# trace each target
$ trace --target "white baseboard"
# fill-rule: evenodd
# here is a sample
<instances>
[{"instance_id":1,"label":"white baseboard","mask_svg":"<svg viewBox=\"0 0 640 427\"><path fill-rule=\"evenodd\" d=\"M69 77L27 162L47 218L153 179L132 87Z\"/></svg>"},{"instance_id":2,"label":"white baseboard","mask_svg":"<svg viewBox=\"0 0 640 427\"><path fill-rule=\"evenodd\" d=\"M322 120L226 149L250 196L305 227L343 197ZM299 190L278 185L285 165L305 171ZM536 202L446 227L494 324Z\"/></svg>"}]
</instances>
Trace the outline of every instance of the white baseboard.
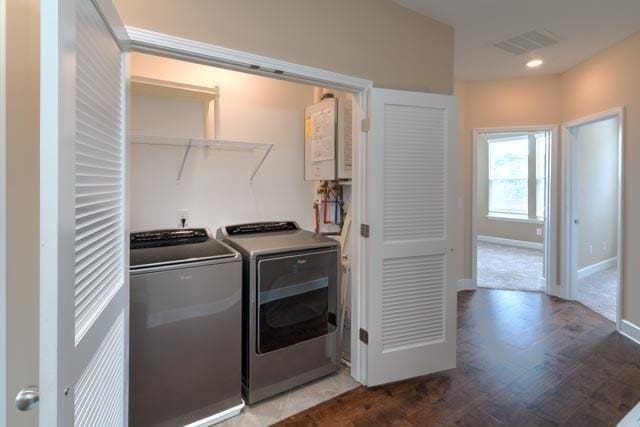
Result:
<instances>
[{"instance_id":1,"label":"white baseboard","mask_svg":"<svg viewBox=\"0 0 640 427\"><path fill-rule=\"evenodd\" d=\"M557 284L555 285L551 285L549 288L549 295L557 297L566 300L571 300L567 287Z\"/></svg>"},{"instance_id":2,"label":"white baseboard","mask_svg":"<svg viewBox=\"0 0 640 427\"><path fill-rule=\"evenodd\" d=\"M593 274L598 272L603 271L609 268L617 266L617 257L613 257L608 259L607 259L591 265L578 270L577 278L580 279L587 277Z\"/></svg>"},{"instance_id":3,"label":"white baseboard","mask_svg":"<svg viewBox=\"0 0 640 427\"><path fill-rule=\"evenodd\" d=\"M484 242L526 248L540 250L544 249L543 243L526 241L510 239L484 235L478 235L476 240Z\"/></svg>"},{"instance_id":4,"label":"white baseboard","mask_svg":"<svg viewBox=\"0 0 640 427\"><path fill-rule=\"evenodd\" d=\"M617 427L636 427L640 426L640 402L621 420Z\"/></svg>"},{"instance_id":5,"label":"white baseboard","mask_svg":"<svg viewBox=\"0 0 640 427\"><path fill-rule=\"evenodd\" d=\"M233 407L203 419L197 421L187 425L184 427L205 427L213 425L221 422L237 415L241 412L245 405L243 399L241 403Z\"/></svg>"},{"instance_id":6,"label":"white baseboard","mask_svg":"<svg viewBox=\"0 0 640 427\"><path fill-rule=\"evenodd\" d=\"M475 290L477 286L474 286L473 280L469 278L464 278L466 279L459 279L457 283L457 289L458 291L467 290Z\"/></svg>"},{"instance_id":7,"label":"white baseboard","mask_svg":"<svg viewBox=\"0 0 640 427\"><path fill-rule=\"evenodd\" d=\"M640 327L626 320L621 320L621 326L620 333L630 339L640 344Z\"/></svg>"}]
</instances>

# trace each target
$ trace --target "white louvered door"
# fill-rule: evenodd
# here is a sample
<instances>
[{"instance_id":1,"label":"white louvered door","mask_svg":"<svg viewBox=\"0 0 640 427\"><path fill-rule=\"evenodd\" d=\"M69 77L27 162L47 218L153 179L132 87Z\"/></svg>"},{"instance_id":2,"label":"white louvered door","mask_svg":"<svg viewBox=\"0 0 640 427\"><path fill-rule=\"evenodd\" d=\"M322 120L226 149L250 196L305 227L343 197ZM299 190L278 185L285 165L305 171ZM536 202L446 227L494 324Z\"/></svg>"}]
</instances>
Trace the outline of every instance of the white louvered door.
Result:
<instances>
[{"instance_id":1,"label":"white louvered door","mask_svg":"<svg viewBox=\"0 0 640 427\"><path fill-rule=\"evenodd\" d=\"M40 287L41 291L40 388L40 424L44 426L118 426L127 424L128 328L128 258L125 216L125 105L124 55L121 49L122 40L116 40L115 34L123 34L123 28L111 3L106 0L53 0L42 2L41 17L41 218Z\"/></svg>"},{"instance_id":2,"label":"white louvered door","mask_svg":"<svg viewBox=\"0 0 640 427\"><path fill-rule=\"evenodd\" d=\"M450 96L380 89L373 89L371 96L371 127L368 146L369 202L368 214L370 223L369 254L369 320L367 358L367 385L376 385L454 368L456 363L456 285L453 272L454 244L456 230L457 118L455 98Z\"/></svg>"}]
</instances>

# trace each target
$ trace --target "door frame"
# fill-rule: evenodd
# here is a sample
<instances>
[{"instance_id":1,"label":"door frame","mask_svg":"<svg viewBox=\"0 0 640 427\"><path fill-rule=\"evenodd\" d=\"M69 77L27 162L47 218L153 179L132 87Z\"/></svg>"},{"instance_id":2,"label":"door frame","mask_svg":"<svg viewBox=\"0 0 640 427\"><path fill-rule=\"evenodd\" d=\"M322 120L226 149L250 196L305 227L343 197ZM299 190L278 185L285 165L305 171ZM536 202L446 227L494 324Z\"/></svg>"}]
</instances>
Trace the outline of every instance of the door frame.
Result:
<instances>
[{"instance_id":1,"label":"door frame","mask_svg":"<svg viewBox=\"0 0 640 427\"><path fill-rule=\"evenodd\" d=\"M6 378L7 367L6 332L8 321L6 313L7 290L6 285L6 213L7 209L6 198L6 0L0 0L0 415L0 424L4 425L7 421L6 394L7 383Z\"/></svg>"},{"instance_id":2,"label":"door frame","mask_svg":"<svg viewBox=\"0 0 640 427\"><path fill-rule=\"evenodd\" d=\"M616 326L619 331L622 325L622 319L624 248L624 235L623 231L624 219L624 181L625 107L621 106L573 120L562 124L562 137L563 181L562 185L563 229L563 236L561 252L563 261L563 281L566 292L565 299L576 300L577 296L577 269L578 233L574 226L574 214L576 210L577 199L573 190L577 184L577 166L575 156L578 141L574 131L579 127L609 119L618 118L618 150L617 233L617 301Z\"/></svg>"},{"instance_id":3,"label":"door frame","mask_svg":"<svg viewBox=\"0 0 640 427\"><path fill-rule=\"evenodd\" d=\"M351 228L352 254L351 282L353 287L351 294L351 311L354 324L351 329L351 376L364 385L367 380L367 347L359 338L359 330L368 328L368 289L367 285L368 271L368 241L359 234L360 224L367 224L367 141L370 91L374 85L372 81L311 67L296 64L214 45L138 28L126 26L127 50L166 57L294 82L342 90L353 93L355 100L358 105L356 123L362 123L354 149L352 200L352 220L356 226ZM128 199L125 203L128 212L129 204Z\"/></svg>"},{"instance_id":4,"label":"door frame","mask_svg":"<svg viewBox=\"0 0 640 427\"><path fill-rule=\"evenodd\" d=\"M473 128L472 173L472 228L471 233L472 289L477 289L477 271L478 201L477 197L478 185L477 175L478 167L478 146L482 135L489 133L531 132L548 131L551 135L547 155L548 164L546 180L547 184L547 217L544 222L543 234L544 238L544 260L548 273L546 279L546 294L560 296L561 290L557 283L557 214L558 170L558 125L535 125L527 126Z\"/></svg>"}]
</instances>

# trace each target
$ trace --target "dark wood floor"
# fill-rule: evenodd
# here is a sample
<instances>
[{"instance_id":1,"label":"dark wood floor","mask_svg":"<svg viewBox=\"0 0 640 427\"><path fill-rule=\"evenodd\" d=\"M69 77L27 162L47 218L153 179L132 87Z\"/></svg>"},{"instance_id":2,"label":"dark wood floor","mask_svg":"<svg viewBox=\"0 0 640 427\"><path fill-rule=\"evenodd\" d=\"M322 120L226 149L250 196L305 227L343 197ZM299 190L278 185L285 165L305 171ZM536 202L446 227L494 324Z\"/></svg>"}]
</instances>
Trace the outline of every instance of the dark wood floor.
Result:
<instances>
[{"instance_id":1,"label":"dark wood floor","mask_svg":"<svg viewBox=\"0 0 640 427\"><path fill-rule=\"evenodd\" d=\"M283 421L281 425L353 426L398 425L537 426L564 425L586 427L616 424L640 399L640 346L616 333L614 324L577 303L567 302L536 293L492 290L461 291L458 303L458 368L447 372L373 388L360 387Z\"/></svg>"}]
</instances>

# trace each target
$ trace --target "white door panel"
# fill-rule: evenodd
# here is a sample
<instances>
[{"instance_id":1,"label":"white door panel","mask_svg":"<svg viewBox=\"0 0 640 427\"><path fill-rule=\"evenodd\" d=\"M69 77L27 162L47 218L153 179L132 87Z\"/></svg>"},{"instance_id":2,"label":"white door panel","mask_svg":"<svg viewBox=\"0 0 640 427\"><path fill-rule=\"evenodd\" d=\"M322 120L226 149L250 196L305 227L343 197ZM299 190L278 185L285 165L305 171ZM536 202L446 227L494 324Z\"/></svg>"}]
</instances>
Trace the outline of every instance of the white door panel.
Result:
<instances>
[{"instance_id":1,"label":"white door panel","mask_svg":"<svg viewBox=\"0 0 640 427\"><path fill-rule=\"evenodd\" d=\"M447 96L389 90L373 89L371 99L371 129L369 137L371 200L369 208L371 235L369 243L371 257L370 268L368 371L367 384L374 385L414 377L455 367L456 349L456 286L453 273L453 249L456 221L456 164L457 124L455 98Z\"/></svg>"},{"instance_id":2,"label":"white door panel","mask_svg":"<svg viewBox=\"0 0 640 427\"><path fill-rule=\"evenodd\" d=\"M41 106L41 305L40 385L41 393L40 424L50 426L108 426L127 425L128 259L125 218L124 56L114 36L118 32L104 20L104 16L114 17L113 8L106 12L90 0L59 0L42 3ZM109 7L109 2L100 1L100 7Z\"/></svg>"}]
</instances>

